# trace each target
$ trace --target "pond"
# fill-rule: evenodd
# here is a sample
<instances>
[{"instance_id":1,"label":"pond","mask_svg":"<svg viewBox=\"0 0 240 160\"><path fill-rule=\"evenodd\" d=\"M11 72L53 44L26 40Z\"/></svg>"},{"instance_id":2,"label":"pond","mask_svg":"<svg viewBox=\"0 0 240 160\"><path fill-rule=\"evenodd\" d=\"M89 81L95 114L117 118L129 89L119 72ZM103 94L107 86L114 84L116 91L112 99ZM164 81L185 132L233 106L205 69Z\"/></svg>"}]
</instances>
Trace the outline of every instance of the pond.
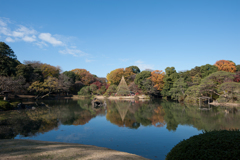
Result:
<instances>
[{"instance_id":1,"label":"pond","mask_svg":"<svg viewBox=\"0 0 240 160\"><path fill-rule=\"evenodd\" d=\"M72 100L56 100L39 102L34 104L36 109L30 109L0 112L0 139L26 139L61 142L76 143L99 146L135 154L152 159L165 159L166 154L179 142L192 136L197 135L205 131L224 129L240 129L240 112L235 108L213 107L201 109L197 106L183 104L174 102L162 101L157 99L148 101L106 101L107 107L93 108L90 99L76 101Z\"/></svg>"}]
</instances>

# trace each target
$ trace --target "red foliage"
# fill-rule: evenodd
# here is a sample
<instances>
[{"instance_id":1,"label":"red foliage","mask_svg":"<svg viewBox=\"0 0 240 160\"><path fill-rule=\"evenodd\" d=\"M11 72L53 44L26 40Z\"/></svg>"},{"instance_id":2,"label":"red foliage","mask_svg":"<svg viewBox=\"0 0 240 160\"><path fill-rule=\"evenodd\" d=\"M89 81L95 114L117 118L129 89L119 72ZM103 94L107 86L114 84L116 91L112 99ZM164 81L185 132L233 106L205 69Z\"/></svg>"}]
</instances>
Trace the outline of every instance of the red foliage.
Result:
<instances>
[{"instance_id":1,"label":"red foliage","mask_svg":"<svg viewBox=\"0 0 240 160\"><path fill-rule=\"evenodd\" d=\"M236 82L240 82L240 72L239 70L236 74L235 76L234 74L234 78L233 81Z\"/></svg>"},{"instance_id":2,"label":"red foliage","mask_svg":"<svg viewBox=\"0 0 240 160\"><path fill-rule=\"evenodd\" d=\"M97 89L101 89L102 85L103 84L99 81L95 81L95 82L91 84L94 84L99 88Z\"/></svg>"}]
</instances>

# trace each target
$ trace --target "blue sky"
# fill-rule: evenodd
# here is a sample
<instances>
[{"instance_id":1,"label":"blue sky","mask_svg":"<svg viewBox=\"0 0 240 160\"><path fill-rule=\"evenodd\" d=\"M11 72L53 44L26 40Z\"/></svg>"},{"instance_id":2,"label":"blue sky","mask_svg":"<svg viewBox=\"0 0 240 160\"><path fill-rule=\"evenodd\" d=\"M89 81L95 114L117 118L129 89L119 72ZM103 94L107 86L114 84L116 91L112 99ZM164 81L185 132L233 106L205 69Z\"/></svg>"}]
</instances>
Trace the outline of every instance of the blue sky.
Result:
<instances>
[{"instance_id":1,"label":"blue sky","mask_svg":"<svg viewBox=\"0 0 240 160\"><path fill-rule=\"evenodd\" d=\"M240 0L146 0L73 0L69 1L65 0L43 0L39 1L27 0L0 0L1 7L0 12L0 41L6 42L14 51L19 61L30 60L34 60L61 67L63 71L71 70L77 68L83 68L100 77L104 77L111 71L117 68L123 68L133 65L139 66L141 70L147 69L160 70L173 66L179 71L186 70L206 64L213 64L218 60L231 60L240 65Z\"/></svg>"}]
</instances>

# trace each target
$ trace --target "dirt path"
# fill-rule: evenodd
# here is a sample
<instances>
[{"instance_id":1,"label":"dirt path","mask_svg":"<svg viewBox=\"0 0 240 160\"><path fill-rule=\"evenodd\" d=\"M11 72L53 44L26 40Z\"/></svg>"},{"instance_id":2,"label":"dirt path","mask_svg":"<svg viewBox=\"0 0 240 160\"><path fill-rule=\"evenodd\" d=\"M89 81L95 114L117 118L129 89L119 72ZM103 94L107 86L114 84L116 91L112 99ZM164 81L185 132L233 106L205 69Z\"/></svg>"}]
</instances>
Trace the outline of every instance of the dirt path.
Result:
<instances>
[{"instance_id":1,"label":"dirt path","mask_svg":"<svg viewBox=\"0 0 240 160\"><path fill-rule=\"evenodd\" d=\"M24 160L45 160L49 159L58 160L111 160L147 160L147 159L136 155L127 153L125 152L121 152L105 148L88 145L76 144L67 143L51 142L42 141L28 140L0 140L0 160L13 160L17 159Z\"/></svg>"}]
</instances>

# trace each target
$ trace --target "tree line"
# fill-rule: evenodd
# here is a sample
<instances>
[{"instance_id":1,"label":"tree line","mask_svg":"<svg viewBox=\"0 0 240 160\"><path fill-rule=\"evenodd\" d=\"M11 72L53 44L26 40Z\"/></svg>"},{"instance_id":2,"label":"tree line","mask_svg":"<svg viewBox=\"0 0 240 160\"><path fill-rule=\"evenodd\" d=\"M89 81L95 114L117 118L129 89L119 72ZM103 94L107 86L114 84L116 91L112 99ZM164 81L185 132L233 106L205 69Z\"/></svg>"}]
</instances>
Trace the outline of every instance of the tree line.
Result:
<instances>
[{"instance_id":1,"label":"tree line","mask_svg":"<svg viewBox=\"0 0 240 160\"><path fill-rule=\"evenodd\" d=\"M131 66L124 68L119 68L114 70L107 74L106 78L94 75L85 69L74 69L70 71L61 72L60 67L35 61L24 61L23 64L18 61L16 56L11 48L5 42L0 42L0 91L11 91L15 94L34 94L38 98L54 93L67 95L68 94L91 95L95 94L108 96L113 95L117 92L117 87L123 75L130 90L131 91L137 94L144 94L156 97L170 98L174 100L190 102L196 102L198 97L207 96L219 102L239 102L240 82L240 65L236 65L233 61L227 60L218 60L214 65L208 64L194 67L190 70L182 71L177 72L174 67L167 67L164 72L161 70L151 70L149 69L141 71L137 66Z\"/></svg>"}]
</instances>

